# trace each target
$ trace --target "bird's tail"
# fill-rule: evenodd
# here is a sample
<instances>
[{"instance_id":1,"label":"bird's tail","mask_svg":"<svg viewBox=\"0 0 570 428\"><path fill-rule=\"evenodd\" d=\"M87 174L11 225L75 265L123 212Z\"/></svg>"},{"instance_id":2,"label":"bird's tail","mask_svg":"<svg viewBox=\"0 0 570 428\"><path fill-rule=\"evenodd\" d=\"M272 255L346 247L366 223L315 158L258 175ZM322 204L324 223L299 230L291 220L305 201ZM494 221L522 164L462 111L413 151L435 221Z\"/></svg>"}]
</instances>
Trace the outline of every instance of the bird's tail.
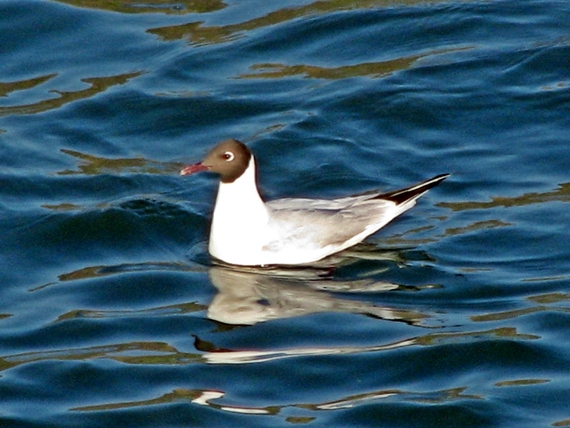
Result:
<instances>
[{"instance_id":1,"label":"bird's tail","mask_svg":"<svg viewBox=\"0 0 570 428\"><path fill-rule=\"evenodd\" d=\"M451 174L441 174L432 178L403 189L398 190L377 195L373 199L387 199L399 205L408 203L417 199L430 189L438 184L449 176Z\"/></svg>"}]
</instances>

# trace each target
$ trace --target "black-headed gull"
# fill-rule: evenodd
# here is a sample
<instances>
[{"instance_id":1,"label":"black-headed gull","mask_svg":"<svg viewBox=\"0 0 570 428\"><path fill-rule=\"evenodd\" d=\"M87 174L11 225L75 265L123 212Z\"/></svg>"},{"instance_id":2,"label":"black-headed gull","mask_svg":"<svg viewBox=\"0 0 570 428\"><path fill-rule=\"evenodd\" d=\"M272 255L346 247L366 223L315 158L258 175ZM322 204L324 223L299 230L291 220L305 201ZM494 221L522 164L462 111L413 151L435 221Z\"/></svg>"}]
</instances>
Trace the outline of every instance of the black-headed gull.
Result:
<instances>
[{"instance_id":1,"label":"black-headed gull","mask_svg":"<svg viewBox=\"0 0 570 428\"><path fill-rule=\"evenodd\" d=\"M220 182L214 209L209 242L209 251L212 256L229 264L251 266L310 264L357 244L415 205L416 199L450 175L443 174L406 188L386 193L375 193L330 200L320 199L282 199L266 202L261 198L257 187L255 159L248 147L236 140L230 139L222 142L213 148L202 162L185 167L179 174L187 175L202 171L210 171L220 175Z\"/></svg>"}]
</instances>

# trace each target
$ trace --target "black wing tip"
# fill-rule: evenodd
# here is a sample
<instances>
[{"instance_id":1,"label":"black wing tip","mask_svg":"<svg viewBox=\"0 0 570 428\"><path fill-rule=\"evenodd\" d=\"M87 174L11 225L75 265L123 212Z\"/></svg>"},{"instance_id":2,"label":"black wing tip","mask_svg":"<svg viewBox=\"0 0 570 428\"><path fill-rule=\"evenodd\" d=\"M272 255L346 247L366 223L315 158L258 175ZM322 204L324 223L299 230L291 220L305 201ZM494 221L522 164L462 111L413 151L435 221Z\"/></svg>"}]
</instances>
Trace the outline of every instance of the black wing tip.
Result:
<instances>
[{"instance_id":1,"label":"black wing tip","mask_svg":"<svg viewBox=\"0 0 570 428\"><path fill-rule=\"evenodd\" d=\"M450 173L443 173L445 174L440 174L429 179L408 187L379 195L375 198L387 199L399 205L419 197L426 192L440 183L451 175Z\"/></svg>"},{"instance_id":2,"label":"black wing tip","mask_svg":"<svg viewBox=\"0 0 570 428\"><path fill-rule=\"evenodd\" d=\"M444 173L433 177L429 179L419 183L416 185L409 187L412 188L412 189L416 187L421 188L425 188L423 189L428 190L436 186L446 179L452 174L450 173Z\"/></svg>"},{"instance_id":3,"label":"black wing tip","mask_svg":"<svg viewBox=\"0 0 570 428\"><path fill-rule=\"evenodd\" d=\"M442 180L450 176L452 174L450 173L443 173L441 174L440 174L432 178L433 179L440 179Z\"/></svg>"},{"instance_id":4,"label":"black wing tip","mask_svg":"<svg viewBox=\"0 0 570 428\"><path fill-rule=\"evenodd\" d=\"M427 182L433 181L437 182L435 183L437 184L449 177L452 174L450 173L442 173L444 174L440 174L426 181L429 181Z\"/></svg>"}]
</instances>

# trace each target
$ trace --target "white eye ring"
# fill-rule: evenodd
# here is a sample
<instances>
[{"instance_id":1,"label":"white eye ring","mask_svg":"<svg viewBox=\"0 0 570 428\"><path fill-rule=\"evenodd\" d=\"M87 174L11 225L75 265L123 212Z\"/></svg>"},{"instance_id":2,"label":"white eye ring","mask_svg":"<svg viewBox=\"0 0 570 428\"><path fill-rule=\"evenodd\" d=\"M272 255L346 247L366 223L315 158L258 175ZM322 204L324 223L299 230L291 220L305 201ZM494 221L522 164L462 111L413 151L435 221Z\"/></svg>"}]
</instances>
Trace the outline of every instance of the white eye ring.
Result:
<instances>
[{"instance_id":1,"label":"white eye ring","mask_svg":"<svg viewBox=\"0 0 570 428\"><path fill-rule=\"evenodd\" d=\"M231 151L226 151L225 153L224 151L223 157L226 161L230 162L234 160L235 156Z\"/></svg>"}]
</instances>

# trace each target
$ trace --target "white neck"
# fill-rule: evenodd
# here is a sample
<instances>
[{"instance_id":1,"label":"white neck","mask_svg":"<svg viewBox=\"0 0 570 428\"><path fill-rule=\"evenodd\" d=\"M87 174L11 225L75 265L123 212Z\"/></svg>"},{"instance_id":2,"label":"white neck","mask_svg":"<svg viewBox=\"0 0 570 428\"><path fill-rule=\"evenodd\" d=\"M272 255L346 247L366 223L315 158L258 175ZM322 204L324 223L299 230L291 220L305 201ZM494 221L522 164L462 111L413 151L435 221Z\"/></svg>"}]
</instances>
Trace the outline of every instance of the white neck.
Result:
<instances>
[{"instance_id":1,"label":"white neck","mask_svg":"<svg viewBox=\"0 0 570 428\"><path fill-rule=\"evenodd\" d=\"M210 253L223 260L227 260L226 253L237 254L248 246L258 245L257 231L263 230L268 220L268 211L258 192L256 181L256 167L253 155L245 172L233 182L229 183L220 182L214 210L210 235Z\"/></svg>"},{"instance_id":2,"label":"white neck","mask_svg":"<svg viewBox=\"0 0 570 428\"><path fill-rule=\"evenodd\" d=\"M231 183L225 183L220 181L214 212L219 212L222 207L232 212L244 210L250 212L261 208L265 211L265 205L258 192L256 180L256 167L254 157L252 156L247 168L241 176Z\"/></svg>"}]
</instances>

